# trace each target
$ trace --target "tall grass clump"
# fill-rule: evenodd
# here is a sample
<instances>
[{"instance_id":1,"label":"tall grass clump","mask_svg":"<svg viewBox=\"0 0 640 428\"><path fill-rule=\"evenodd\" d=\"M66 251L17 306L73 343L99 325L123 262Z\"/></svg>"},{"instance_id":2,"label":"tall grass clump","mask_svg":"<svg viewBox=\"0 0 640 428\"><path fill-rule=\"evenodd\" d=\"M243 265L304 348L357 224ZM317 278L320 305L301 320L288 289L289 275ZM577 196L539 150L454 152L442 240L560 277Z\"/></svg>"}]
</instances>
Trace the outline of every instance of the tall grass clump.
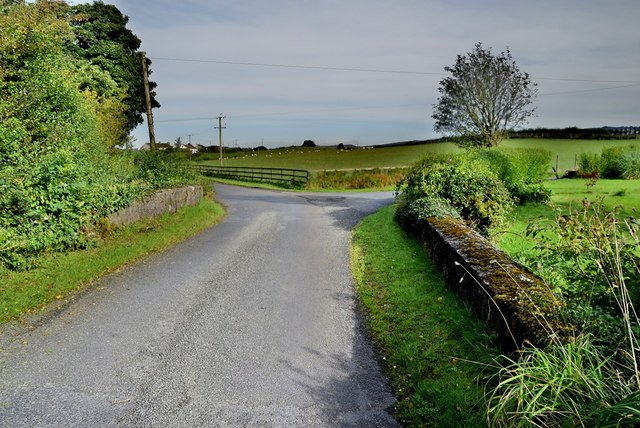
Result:
<instances>
[{"instance_id":1,"label":"tall grass clump","mask_svg":"<svg viewBox=\"0 0 640 428\"><path fill-rule=\"evenodd\" d=\"M600 154L594 153L581 153L579 160L579 175L582 177L595 178L611 178L636 179L640 178L640 148L636 145L612 147L603 149Z\"/></svg>"},{"instance_id":2,"label":"tall grass clump","mask_svg":"<svg viewBox=\"0 0 640 428\"><path fill-rule=\"evenodd\" d=\"M488 422L496 426L637 426L640 422L640 344L637 336L640 332L640 323L635 308L640 296L640 223L632 218L620 218L616 211L605 210L602 203L584 202L582 206L557 217L552 225L532 226L530 233L537 241L537 246L525 262L549 280L566 303L566 320L574 329L573 339L563 342L554 339L547 348L527 348L520 351L515 359L509 359L502 367L497 378L497 385L489 395Z\"/></svg>"},{"instance_id":3,"label":"tall grass clump","mask_svg":"<svg viewBox=\"0 0 640 428\"><path fill-rule=\"evenodd\" d=\"M621 171L621 176L626 179L640 179L640 148L636 147L631 150L629 150L622 154L618 161L619 168Z\"/></svg>"}]
</instances>

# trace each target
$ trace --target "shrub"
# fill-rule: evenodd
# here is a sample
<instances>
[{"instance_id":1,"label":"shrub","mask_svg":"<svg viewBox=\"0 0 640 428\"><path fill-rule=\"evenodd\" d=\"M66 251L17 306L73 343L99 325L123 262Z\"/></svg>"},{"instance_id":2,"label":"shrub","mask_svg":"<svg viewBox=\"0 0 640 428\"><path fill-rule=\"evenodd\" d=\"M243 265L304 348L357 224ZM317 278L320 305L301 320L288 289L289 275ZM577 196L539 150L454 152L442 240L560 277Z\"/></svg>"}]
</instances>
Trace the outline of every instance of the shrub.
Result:
<instances>
[{"instance_id":1,"label":"shrub","mask_svg":"<svg viewBox=\"0 0 640 428\"><path fill-rule=\"evenodd\" d=\"M429 217L462 219L459 213L446 199L439 197L426 197L417 199L401 205L396 211L395 217L396 221L404 227L411 229L415 228L421 221Z\"/></svg>"},{"instance_id":2,"label":"shrub","mask_svg":"<svg viewBox=\"0 0 640 428\"><path fill-rule=\"evenodd\" d=\"M449 158L443 162L443 156L437 156L435 162L428 158L424 160L408 173L404 180L398 185L400 209L404 209L404 205L423 198L438 198L446 202L454 208L467 223L484 233L504 223L507 215L513 207L513 200L509 192L501 181L482 163L459 156Z\"/></svg>"},{"instance_id":3,"label":"shrub","mask_svg":"<svg viewBox=\"0 0 640 428\"><path fill-rule=\"evenodd\" d=\"M620 159L623 154L631 147L618 146L614 147L604 148L601 154L601 174L603 178L620 178L622 174Z\"/></svg>"},{"instance_id":4,"label":"shrub","mask_svg":"<svg viewBox=\"0 0 640 428\"><path fill-rule=\"evenodd\" d=\"M136 167L135 177L147 183L151 189L155 189L165 187L170 187L191 180L195 180L196 174L190 169L185 167L185 163L177 157L162 151L143 151L136 153L134 159L134 164Z\"/></svg>"},{"instance_id":5,"label":"shrub","mask_svg":"<svg viewBox=\"0 0 640 428\"><path fill-rule=\"evenodd\" d=\"M578 176L585 178L599 178L602 170L601 160L601 156L597 154L592 153L588 153L582 152L579 157L578 163L579 167Z\"/></svg>"}]
</instances>

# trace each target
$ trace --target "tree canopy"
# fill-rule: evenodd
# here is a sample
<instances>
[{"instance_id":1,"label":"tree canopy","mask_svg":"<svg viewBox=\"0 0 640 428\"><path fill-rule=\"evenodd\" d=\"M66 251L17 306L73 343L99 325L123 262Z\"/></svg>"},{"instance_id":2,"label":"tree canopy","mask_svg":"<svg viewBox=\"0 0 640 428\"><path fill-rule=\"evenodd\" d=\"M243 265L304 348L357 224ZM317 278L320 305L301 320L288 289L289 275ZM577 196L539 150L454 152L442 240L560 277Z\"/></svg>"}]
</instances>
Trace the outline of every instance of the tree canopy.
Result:
<instances>
[{"instance_id":1,"label":"tree canopy","mask_svg":"<svg viewBox=\"0 0 640 428\"><path fill-rule=\"evenodd\" d=\"M435 131L460 137L458 141L460 145L475 147L490 147L497 146L507 129L526 123L527 119L534 114L535 109L530 106L537 94L536 84L532 82L528 73L521 72L508 49L495 56L490 49L486 49L478 42L472 51L464 55L458 55L455 65L444 69L451 75L441 80L439 87L440 97L435 105L432 116L436 121L434 127Z\"/></svg>"},{"instance_id":2,"label":"tree canopy","mask_svg":"<svg viewBox=\"0 0 640 428\"><path fill-rule=\"evenodd\" d=\"M107 12L92 28L72 25L71 19L79 19L65 2L49 0L0 0L0 267L27 268L33 263L31 257L46 251L86 247L95 241L95 225L102 216L128 204L149 189L174 184L175 175L146 173L161 163L154 158L145 164L136 164L132 153L118 153L112 148L127 141L128 133L137 120L138 104L145 98L138 93L142 80L140 59L135 54L140 42L125 26L126 20L115 8L98 3L84 6Z\"/></svg>"},{"instance_id":3,"label":"tree canopy","mask_svg":"<svg viewBox=\"0 0 640 428\"><path fill-rule=\"evenodd\" d=\"M73 56L84 59L107 72L123 92L123 102L127 108L124 112L126 119L125 125L127 133L132 130L143 121L143 114L146 110L143 82L141 78L142 72L141 60L138 53L141 43L140 39L130 30L126 26L130 18L122 14L114 5L105 4L101 1L96 1L91 4L82 4L71 7L71 22L75 36L67 45L67 49ZM150 81L151 100L153 109L161 106L155 98L156 82ZM147 58L147 69L152 62Z\"/></svg>"}]
</instances>

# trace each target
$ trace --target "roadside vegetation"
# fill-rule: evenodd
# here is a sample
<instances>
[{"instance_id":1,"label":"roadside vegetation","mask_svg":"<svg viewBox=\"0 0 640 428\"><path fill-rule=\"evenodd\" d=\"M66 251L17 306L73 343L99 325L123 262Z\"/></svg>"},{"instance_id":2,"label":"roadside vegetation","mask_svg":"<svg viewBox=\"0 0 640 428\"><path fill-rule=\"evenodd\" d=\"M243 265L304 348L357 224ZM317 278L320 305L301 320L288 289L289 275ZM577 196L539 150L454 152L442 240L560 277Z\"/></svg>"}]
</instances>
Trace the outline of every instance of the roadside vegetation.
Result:
<instances>
[{"instance_id":1,"label":"roadside vegetation","mask_svg":"<svg viewBox=\"0 0 640 428\"><path fill-rule=\"evenodd\" d=\"M220 208L209 200L175 217L146 222L114 232L103 218L153 190L190 183L203 183L209 196L211 185L185 168L181 159L162 153L118 149L128 144L128 132L143 120L144 102L141 73L140 40L126 27L127 19L114 6L101 3L71 6L64 2L12 0L0 3L0 171L0 322L11 319L76 291L93 279L149 252L157 251L214 222L220 217Z\"/></svg>"},{"instance_id":2,"label":"roadside vegetation","mask_svg":"<svg viewBox=\"0 0 640 428\"><path fill-rule=\"evenodd\" d=\"M131 225L105 232L99 244L86 249L67 252L47 253L37 258L37 265L31 269L18 271L0 268L0 324L41 309L53 302L65 302L68 297L78 292L105 274L116 271L125 265L145 256L160 251L189 237L219 222L224 215L222 207L209 198L192 207L185 207L171 215L167 214L155 219L144 219Z\"/></svg>"},{"instance_id":3,"label":"roadside vegetation","mask_svg":"<svg viewBox=\"0 0 640 428\"><path fill-rule=\"evenodd\" d=\"M365 219L355 231L352 240L352 265L356 280L356 288L368 317L369 325L383 358L385 367L392 380L398 399L396 414L400 421L410 426L483 426L485 416L484 399L481 379L486 375L484 363L491 363L499 352L493 344L493 337L447 286L437 268L416 241L407 235L394 221L394 207L388 207Z\"/></svg>"},{"instance_id":4,"label":"roadside vegetation","mask_svg":"<svg viewBox=\"0 0 640 428\"><path fill-rule=\"evenodd\" d=\"M128 132L142 120L141 63L137 50L141 41L126 28L127 19L114 6L102 4L70 6L63 2L39 1L34 2L12 1L0 5L0 141L0 267L17 270L33 269L39 264L38 257L53 252L90 248L98 243L96 225L106 215L128 205L135 199L155 189L191 182L198 179L171 157L158 153L135 153L115 148L127 142Z\"/></svg>"},{"instance_id":5,"label":"roadside vegetation","mask_svg":"<svg viewBox=\"0 0 640 428\"><path fill-rule=\"evenodd\" d=\"M526 347L493 362L495 375L485 380L487 425L496 426L636 426L640 420L640 378L637 335L640 331L640 324L635 309L640 301L640 224L634 216L636 208L640 206L640 183L633 168L637 145L625 145L580 158L577 175L587 177L546 182L545 164L550 154L535 150L497 149L465 152L449 156L432 155L419 162L401 183L396 216L401 222L415 222L432 216L459 218L482 232L515 258L545 279L565 306L561 318L571 329L569 336L557 332L549 337L549 345L544 348ZM629 179L601 180L602 171L612 170L625 171L613 176ZM591 171L586 168L597 161L599 166Z\"/></svg>"}]
</instances>

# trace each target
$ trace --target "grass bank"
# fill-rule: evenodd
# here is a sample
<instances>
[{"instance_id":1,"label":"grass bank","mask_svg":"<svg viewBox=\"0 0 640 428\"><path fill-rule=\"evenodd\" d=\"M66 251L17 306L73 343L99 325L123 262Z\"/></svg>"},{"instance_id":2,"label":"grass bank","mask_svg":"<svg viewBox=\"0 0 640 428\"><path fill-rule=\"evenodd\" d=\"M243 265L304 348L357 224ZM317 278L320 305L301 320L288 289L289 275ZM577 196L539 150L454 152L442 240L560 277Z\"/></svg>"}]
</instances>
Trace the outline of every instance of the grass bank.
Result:
<instances>
[{"instance_id":1,"label":"grass bank","mask_svg":"<svg viewBox=\"0 0 640 428\"><path fill-rule=\"evenodd\" d=\"M0 285L0 323L15 319L26 313L33 312L57 300L61 300L77 292L100 277L144 256L164 249L217 223L224 215L223 207L211 200L203 199L197 206L183 208L173 215L166 214L156 219L146 219L115 231L94 248L64 253L45 254L39 258L37 267L27 271L0 270L2 281Z\"/></svg>"},{"instance_id":2,"label":"grass bank","mask_svg":"<svg viewBox=\"0 0 640 428\"><path fill-rule=\"evenodd\" d=\"M388 207L363 220L354 232L352 243L352 267L356 280L357 291L368 318L370 330L385 362L385 368L393 383L398 399L396 417L409 426L485 426L485 412L483 390L478 381L484 376L483 366L469 361L490 363L499 351L492 346L493 338L486 332L482 323L471 314L455 293L449 290L437 269L416 240L406 235L393 220L394 207Z\"/></svg>"}]
</instances>

